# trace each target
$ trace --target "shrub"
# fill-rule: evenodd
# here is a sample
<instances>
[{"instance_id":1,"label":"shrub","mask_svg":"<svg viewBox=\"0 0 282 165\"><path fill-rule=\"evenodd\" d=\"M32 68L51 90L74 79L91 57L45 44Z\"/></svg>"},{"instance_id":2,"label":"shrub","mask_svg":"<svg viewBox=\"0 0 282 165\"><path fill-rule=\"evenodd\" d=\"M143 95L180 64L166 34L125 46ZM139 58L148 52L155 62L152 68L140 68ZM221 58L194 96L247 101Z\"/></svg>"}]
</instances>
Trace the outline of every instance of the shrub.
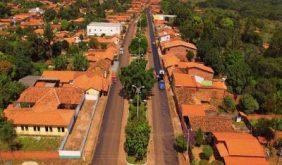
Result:
<instances>
[{"instance_id":1,"label":"shrub","mask_svg":"<svg viewBox=\"0 0 282 165\"><path fill-rule=\"evenodd\" d=\"M236 109L236 105L233 99L231 98L233 97L227 96L223 99L222 105L224 110L228 112L234 112Z\"/></svg>"},{"instance_id":2,"label":"shrub","mask_svg":"<svg viewBox=\"0 0 282 165\"><path fill-rule=\"evenodd\" d=\"M257 99L252 98L254 97L248 94L247 94L243 96L241 100L241 105L245 113L249 114L254 112L254 111L259 109L259 105L257 101L255 100Z\"/></svg>"},{"instance_id":3,"label":"shrub","mask_svg":"<svg viewBox=\"0 0 282 165\"><path fill-rule=\"evenodd\" d=\"M177 151L178 152L182 153L186 151L187 149L187 141L185 137L183 136L185 135L178 135L175 140L175 145L174 143L175 148Z\"/></svg>"},{"instance_id":4,"label":"shrub","mask_svg":"<svg viewBox=\"0 0 282 165\"><path fill-rule=\"evenodd\" d=\"M209 164L208 160L200 160L199 163L199 165L209 165Z\"/></svg>"},{"instance_id":5,"label":"shrub","mask_svg":"<svg viewBox=\"0 0 282 165\"><path fill-rule=\"evenodd\" d=\"M207 145L206 144L203 148L203 151L200 156L202 160L203 159L209 160L209 159L213 154L213 150L211 146Z\"/></svg>"},{"instance_id":6,"label":"shrub","mask_svg":"<svg viewBox=\"0 0 282 165\"><path fill-rule=\"evenodd\" d=\"M201 129L199 128L196 133L196 138L195 136L196 140L196 144L194 145L198 146L201 146L203 142L203 133Z\"/></svg>"}]
</instances>

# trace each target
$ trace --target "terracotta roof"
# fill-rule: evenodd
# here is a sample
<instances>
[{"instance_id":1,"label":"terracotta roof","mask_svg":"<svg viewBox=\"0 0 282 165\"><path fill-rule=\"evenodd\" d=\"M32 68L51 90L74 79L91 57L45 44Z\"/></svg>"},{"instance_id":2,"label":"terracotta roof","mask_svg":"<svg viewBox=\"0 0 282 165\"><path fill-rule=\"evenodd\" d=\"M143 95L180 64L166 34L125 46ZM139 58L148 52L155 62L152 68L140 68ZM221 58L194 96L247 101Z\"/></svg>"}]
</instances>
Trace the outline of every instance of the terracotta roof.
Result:
<instances>
[{"instance_id":1,"label":"terracotta roof","mask_svg":"<svg viewBox=\"0 0 282 165\"><path fill-rule=\"evenodd\" d=\"M83 72L73 71L44 71L42 75L43 79L44 78L59 79L60 81L60 82L64 83L68 83L76 77L82 74L83 74Z\"/></svg>"},{"instance_id":2,"label":"terracotta roof","mask_svg":"<svg viewBox=\"0 0 282 165\"><path fill-rule=\"evenodd\" d=\"M87 51L85 55L88 60L94 62L96 62L103 59L108 59L112 61L113 61L115 56L117 55L118 51L116 47L116 46L111 45L109 46L108 46L106 50L99 50L99 51L91 49Z\"/></svg>"},{"instance_id":3,"label":"terracotta roof","mask_svg":"<svg viewBox=\"0 0 282 165\"><path fill-rule=\"evenodd\" d=\"M43 78L58 79L61 81L59 82L67 83L63 86L77 87L84 90L87 90L91 88L101 91L101 90L106 91L108 91L108 86L109 84L107 79L102 77L98 75L92 71L81 72L73 71L44 71L42 75ZM72 84L71 82L72 80Z\"/></svg>"},{"instance_id":4,"label":"terracotta roof","mask_svg":"<svg viewBox=\"0 0 282 165\"><path fill-rule=\"evenodd\" d=\"M176 56L172 55L164 55L162 58L164 65L165 68L169 68L167 67L178 65L178 64L180 61Z\"/></svg>"},{"instance_id":5,"label":"terracotta roof","mask_svg":"<svg viewBox=\"0 0 282 165\"><path fill-rule=\"evenodd\" d=\"M173 73L174 81L175 84L173 84L177 87L197 87L197 84L195 80L191 75L180 73Z\"/></svg>"},{"instance_id":6,"label":"terracotta roof","mask_svg":"<svg viewBox=\"0 0 282 165\"><path fill-rule=\"evenodd\" d=\"M76 105L79 104L83 95L83 91L79 88L69 87L51 88L47 87L30 87L23 92L20 97L16 102L19 103L34 103L34 105L29 108L23 108L16 106L10 106L6 109L4 111L5 116L10 120L14 120L13 121L15 125L37 125L64 126L68 126L72 119L75 111L67 109L58 109L60 104Z\"/></svg>"},{"instance_id":7,"label":"terracotta roof","mask_svg":"<svg viewBox=\"0 0 282 165\"><path fill-rule=\"evenodd\" d=\"M224 143L219 143L215 145L217 146L216 147L219 153L222 157L228 156L229 155L226 147Z\"/></svg>"},{"instance_id":8,"label":"terracotta roof","mask_svg":"<svg viewBox=\"0 0 282 165\"><path fill-rule=\"evenodd\" d=\"M186 66L188 69L193 68L202 69L200 70L206 71L212 73L214 73L213 69L210 67L206 66L203 64L195 62L188 62L187 61Z\"/></svg>"},{"instance_id":9,"label":"terracotta roof","mask_svg":"<svg viewBox=\"0 0 282 165\"><path fill-rule=\"evenodd\" d=\"M197 50L197 47L192 43L186 42L182 40L176 39L178 40L174 40L163 42L161 44L161 49L163 50L173 47L182 46L192 49Z\"/></svg>"},{"instance_id":10,"label":"terracotta roof","mask_svg":"<svg viewBox=\"0 0 282 165\"><path fill-rule=\"evenodd\" d=\"M194 117L197 116L205 116L206 114L205 110L208 108L204 105L200 104L189 104L191 105L186 104L182 104L181 106L182 112L182 116Z\"/></svg>"},{"instance_id":11,"label":"terracotta roof","mask_svg":"<svg viewBox=\"0 0 282 165\"><path fill-rule=\"evenodd\" d=\"M226 165L242 165L246 164L263 165L267 165L269 164L265 158L251 157L236 157L226 156L228 157L224 157L224 161Z\"/></svg>"},{"instance_id":12,"label":"terracotta roof","mask_svg":"<svg viewBox=\"0 0 282 165\"><path fill-rule=\"evenodd\" d=\"M207 115L203 117L202 116L190 117L189 118L190 123L192 130L197 130L200 128L205 132L234 132L234 130L232 126L232 119L229 118L224 116L213 116Z\"/></svg>"},{"instance_id":13,"label":"terracotta roof","mask_svg":"<svg viewBox=\"0 0 282 165\"><path fill-rule=\"evenodd\" d=\"M244 133L238 133L220 132L216 132L214 133L213 133L217 141L216 147L220 154L220 156L224 158L226 164L237 164L241 163L246 164L247 162L251 162L251 165L252 163L261 161L261 164L267 164L265 157L266 157L265 154L263 146L261 146L257 139L250 134Z\"/></svg>"}]
</instances>

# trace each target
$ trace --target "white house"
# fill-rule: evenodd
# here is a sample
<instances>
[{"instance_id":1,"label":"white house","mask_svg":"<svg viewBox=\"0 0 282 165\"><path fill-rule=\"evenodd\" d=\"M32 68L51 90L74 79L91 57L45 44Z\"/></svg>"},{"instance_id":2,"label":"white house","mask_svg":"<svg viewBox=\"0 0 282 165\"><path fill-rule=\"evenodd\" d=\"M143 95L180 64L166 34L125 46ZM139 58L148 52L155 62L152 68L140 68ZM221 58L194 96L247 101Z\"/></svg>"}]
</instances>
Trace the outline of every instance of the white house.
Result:
<instances>
[{"instance_id":1,"label":"white house","mask_svg":"<svg viewBox=\"0 0 282 165\"><path fill-rule=\"evenodd\" d=\"M122 31L122 27L121 23L114 23L98 22L93 22L88 25L87 26L87 34L88 36L92 36L94 35L99 36L103 35L103 34L107 36L120 35Z\"/></svg>"},{"instance_id":2,"label":"white house","mask_svg":"<svg viewBox=\"0 0 282 165\"><path fill-rule=\"evenodd\" d=\"M38 14L44 14L45 11L42 9L38 7L34 8L33 8L28 11L29 13Z\"/></svg>"},{"instance_id":3,"label":"white house","mask_svg":"<svg viewBox=\"0 0 282 165\"><path fill-rule=\"evenodd\" d=\"M159 34L159 41L162 42L169 41L171 38L169 34L165 32L163 32Z\"/></svg>"}]
</instances>

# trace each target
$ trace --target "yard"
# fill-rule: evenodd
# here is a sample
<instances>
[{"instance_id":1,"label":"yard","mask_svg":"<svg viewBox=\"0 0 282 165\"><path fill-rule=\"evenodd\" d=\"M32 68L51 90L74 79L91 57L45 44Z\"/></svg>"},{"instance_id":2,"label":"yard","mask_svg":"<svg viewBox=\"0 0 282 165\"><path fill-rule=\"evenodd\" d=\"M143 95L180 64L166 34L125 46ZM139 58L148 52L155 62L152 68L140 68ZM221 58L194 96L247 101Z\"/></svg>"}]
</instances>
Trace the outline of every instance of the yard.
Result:
<instances>
[{"instance_id":1,"label":"yard","mask_svg":"<svg viewBox=\"0 0 282 165\"><path fill-rule=\"evenodd\" d=\"M58 149L61 142L61 138L57 137L43 137L25 136L18 136L16 139L17 142L16 147L17 148L20 150L25 151L55 151ZM0 142L0 150L3 151L7 151L9 150L9 146Z\"/></svg>"}]
</instances>

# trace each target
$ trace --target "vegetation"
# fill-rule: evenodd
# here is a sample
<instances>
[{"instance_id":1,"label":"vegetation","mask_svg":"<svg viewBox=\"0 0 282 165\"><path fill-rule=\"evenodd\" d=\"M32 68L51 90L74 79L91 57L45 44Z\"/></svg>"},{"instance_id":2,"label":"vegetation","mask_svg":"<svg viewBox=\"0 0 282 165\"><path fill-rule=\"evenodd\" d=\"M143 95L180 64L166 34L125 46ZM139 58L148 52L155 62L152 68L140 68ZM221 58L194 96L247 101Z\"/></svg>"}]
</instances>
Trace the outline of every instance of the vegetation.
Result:
<instances>
[{"instance_id":1,"label":"vegetation","mask_svg":"<svg viewBox=\"0 0 282 165\"><path fill-rule=\"evenodd\" d=\"M9 146L9 149L12 149L13 148L13 144L15 143L16 134L13 126L11 122L9 121L4 117L2 112L0 112L0 144L5 144Z\"/></svg>"},{"instance_id":2,"label":"vegetation","mask_svg":"<svg viewBox=\"0 0 282 165\"><path fill-rule=\"evenodd\" d=\"M124 146L126 148L124 148L128 155L135 158L134 162L137 162L143 160L146 156L147 151L147 147L149 142L150 129L149 124L146 118L146 106L145 104L141 104L139 112L139 117L137 118L136 106L135 106L131 104L129 110L129 116L128 121L126 127L126 140Z\"/></svg>"},{"instance_id":3,"label":"vegetation","mask_svg":"<svg viewBox=\"0 0 282 165\"><path fill-rule=\"evenodd\" d=\"M222 105L222 107L225 111L230 112L234 112L236 109L236 105L232 97L230 96L226 96L223 100Z\"/></svg>"},{"instance_id":4,"label":"vegetation","mask_svg":"<svg viewBox=\"0 0 282 165\"><path fill-rule=\"evenodd\" d=\"M195 141L196 141L195 145L199 147L200 146L203 144L204 139L204 135L201 129L199 128L196 133Z\"/></svg>"},{"instance_id":5,"label":"vegetation","mask_svg":"<svg viewBox=\"0 0 282 165\"><path fill-rule=\"evenodd\" d=\"M201 158L202 159L209 160L209 159L213 154L213 150L211 146L209 145L205 145L204 144L203 151L200 156Z\"/></svg>"},{"instance_id":6,"label":"vegetation","mask_svg":"<svg viewBox=\"0 0 282 165\"><path fill-rule=\"evenodd\" d=\"M184 135L178 135L175 139L175 143L174 145L177 152L184 153L186 150L187 152L187 140Z\"/></svg>"},{"instance_id":7,"label":"vegetation","mask_svg":"<svg viewBox=\"0 0 282 165\"><path fill-rule=\"evenodd\" d=\"M147 61L143 59L139 59L132 61L130 65L126 67L122 68L119 74L119 77L126 95L129 98L134 98L136 90L131 86L134 85L138 87L144 86L144 89L141 90L141 94L140 95L142 100L148 97L155 82L153 71L153 69L146 70Z\"/></svg>"},{"instance_id":8,"label":"vegetation","mask_svg":"<svg viewBox=\"0 0 282 165\"><path fill-rule=\"evenodd\" d=\"M130 45L129 47L129 51L132 55L136 56L140 55L142 58L142 54L144 56L146 53L148 45L146 37L147 36L141 35L140 34L138 35L132 40Z\"/></svg>"},{"instance_id":9,"label":"vegetation","mask_svg":"<svg viewBox=\"0 0 282 165\"><path fill-rule=\"evenodd\" d=\"M198 49L197 58L213 68L217 77L227 76L226 82L231 93L238 95L244 95L242 103L250 107L239 106L248 113L274 113L281 114L281 94L282 90L281 85L282 75L281 71L282 62L281 53L282 33L281 12L277 12L282 9L281 3L274 1L270 1L256 0L256 3L250 0L229 1L227 0L207 0L196 2L183 2L175 0L163 0L161 4L163 11L168 14L176 14L177 16L174 25L179 26L182 38L185 40L195 43ZM230 100L226 100L230 107L224 107L232 111L235 109ZM264 43L269 43L269 48L263 47ZM203 12L198 12L198 8Z\"/></svg>"},{"instance_id":10,"label":"vegetation","mask_svg":"<svg viewBox=\"0 0 282 165\"><path fill-rule=\"evenodd\" d=\"M87 59L83 55L79 53L80 54L75 54L72 59L72 62L73 70L78 71L84 71L88 69L89 65L89 63Z\"/></svg>"}]
</instances>

